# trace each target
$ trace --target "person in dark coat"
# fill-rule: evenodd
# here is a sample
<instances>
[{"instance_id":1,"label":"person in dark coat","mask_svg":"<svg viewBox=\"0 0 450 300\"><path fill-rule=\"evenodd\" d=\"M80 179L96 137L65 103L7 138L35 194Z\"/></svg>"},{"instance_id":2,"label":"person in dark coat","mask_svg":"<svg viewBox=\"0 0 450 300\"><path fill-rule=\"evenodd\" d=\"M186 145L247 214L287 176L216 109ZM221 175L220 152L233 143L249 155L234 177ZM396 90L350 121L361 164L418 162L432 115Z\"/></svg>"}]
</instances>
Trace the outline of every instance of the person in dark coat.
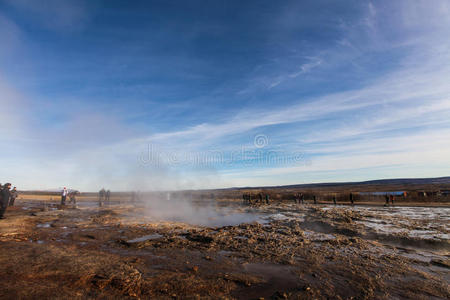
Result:
<instances>
[{"instance_id":1,"label":"person in dark coat","mask_svg":"<svg viewBox=\"0 0 450 300\"><path fill-rule=\"evenodd\" d=\"M333 195L333 201L334 205L337 205L336 195Z\"/></svg>"},{"instance_id":2,"label":"person in dark coat","mask_svg":"<svg viewBox=\"0 0 450 300\"><path fill-rule=\"evenodd\" d=\"M0 219L4 219L4 214L8 206L10 198L10 189L11 185L10 183L6 183L1 190L0 211Z\"/></svg>"},{"instance_id":3,"label":"person in dark coat","mask_svg":"<svg viewBox=\"0 0 450 300\"><path fill-rule=\"evenodd\" d=\"M297 205L300 201L300 194L298 193L297 192L294 196L294 201Z\"/></svg>"},{"instance_id":4,"label":"person in dark coat","mask_svg":"<svg viewBox=\"0 0 450 300\"><path fill-rule=\"evenodd\" d=\"M16 187L15 187L11 190L10 197L9 206L14 206L15 199L18 197L18 193Z\"/></svg>"},{"instance_id":5,"label":"person in dark coat","mask_svg":"<svg viewBox=\"0 0 450 300\"><path fill-rule=\"evenodd\" d=\"M351 204L353 205L354 203L354 197L352 193L351 192L349 196Z\"/></svg>"},{"instance_id":6,"label":"person in dark coat","mask_svg":"<svg viewBox=\"0 0 450 300\"><path fill-rule=\"evenodd\" d=\"M314 204L317 204L317 200L315 195L313 195L313 198Z\"/></svg>"},{"instance_id":7,"label":"person in dark coat","mask_svg":"<svg viewBox=\"0 0 450 300\"><path fill-rule=\"evenodd\" d=\"M102 188L99 192L99 199L98 197L99 203L99 207L102 207L103 205L104 200L106 192L104 188Z\"/></svg>"},{"instance_id":8,"label":"person in dark coat","mask_svg":"<svg viewBox=\"0 0 450 300\"><path fill-rule=\"evenodd\" d=\"M110 192L111 194L110 190L107 190L105 193L105 201L107 205L110 205Z\"/></svg>"},{"instance_id":9,"label":"person in dark coat","mask_svg":"<svg viewBox=\"0 0 450 300\"><path fill-rule=\"evenodd\" d=\"M68 194L69 198L69 203L70 203L76 206L77 205L76 198L77 194L79 194L79 192L77 191L72 191Z\"/></svg>"}]
</instances>

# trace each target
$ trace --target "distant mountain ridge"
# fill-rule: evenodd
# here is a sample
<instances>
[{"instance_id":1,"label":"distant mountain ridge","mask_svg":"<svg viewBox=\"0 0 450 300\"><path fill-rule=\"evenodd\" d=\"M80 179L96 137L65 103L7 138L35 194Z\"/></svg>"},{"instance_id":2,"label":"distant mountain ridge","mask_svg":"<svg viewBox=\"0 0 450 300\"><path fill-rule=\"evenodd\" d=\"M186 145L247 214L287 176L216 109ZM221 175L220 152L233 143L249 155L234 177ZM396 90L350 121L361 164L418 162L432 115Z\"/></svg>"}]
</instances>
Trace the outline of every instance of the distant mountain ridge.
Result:
<instances>
[{"instance_id":1,"label":"distant mountain ridge","mask_svg":"<svg viewBox=\"0 0 450 300\"><path fill-rule=\"evenodd\" d=\"M257 186L237 187L210 189L201 189L205 191L233 190L256 189L289 189L322 188L344 188L348 187L357 188L374 188L374 186L382 186L388 188L391 186L399 189L411 187L418 188L421 186L438 185L447 189L450 189L450 176L445 177L429 178L409 178L387 179L383 179L355 182L340 182L318 183L295 184L291 185L265 186ZM35 193L40 194L45 194L49 193L54 194L59 194L63 188L53 188L55 189L37 190L28 190L20 191L29 194ZM94 194L98 192L92 191L82 191L83 193ZM114 191L117 193L128 193L131 191Z\"/></svg>"},{"instance_id":2,"label":"distant mountain ridge","mask_svg":"<svg viewBox=\"0 0 450 300\"><path fill-rule=\"evenodd\" d=\"M292 185L269 186L253 187L237 187L231 189L242 189L273 188L308 188L331 187L358 186L383 185L389 186L390 185L403 185L407 186L414 185L435 185L450 184L450 176L446 177L428 178L410 178L388 179L382 179L365 181L357 182L341 182L319 183L296 184Z\"/></svg>"}]
</instances>

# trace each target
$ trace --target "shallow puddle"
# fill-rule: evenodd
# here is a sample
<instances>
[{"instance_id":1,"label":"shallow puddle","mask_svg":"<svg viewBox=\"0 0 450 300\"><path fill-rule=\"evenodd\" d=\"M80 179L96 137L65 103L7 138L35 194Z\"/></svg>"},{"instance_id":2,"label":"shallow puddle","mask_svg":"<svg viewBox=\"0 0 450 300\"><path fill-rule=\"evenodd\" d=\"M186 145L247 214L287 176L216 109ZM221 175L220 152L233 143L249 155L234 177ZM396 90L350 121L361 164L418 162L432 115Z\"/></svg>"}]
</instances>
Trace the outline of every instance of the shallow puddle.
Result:
<instances>
[{"instance_id":1,"label":"shallow puddle","mask_svg":"<svg viewBox=\"0 0 450 300\"><path fill-rule=\"evenodd\" d=\"M37 224L36 227L39 228L47 228L51 227L51 224L49 223L44 223L40 224Z\"/></svg>"},{"instance_id":2,"label":"shallow puddle","mask_svg":"<svg viewBox=\"0 0 450 300\"><path fill-rule=\"evenodd\" d=\"M143 242L148 240L152 240L159 239L163 237L163 235L159 234L149 234L151 235L147 235L137 238L127 241L129 243L136 243Z\"/></svg>"}]
</instances>

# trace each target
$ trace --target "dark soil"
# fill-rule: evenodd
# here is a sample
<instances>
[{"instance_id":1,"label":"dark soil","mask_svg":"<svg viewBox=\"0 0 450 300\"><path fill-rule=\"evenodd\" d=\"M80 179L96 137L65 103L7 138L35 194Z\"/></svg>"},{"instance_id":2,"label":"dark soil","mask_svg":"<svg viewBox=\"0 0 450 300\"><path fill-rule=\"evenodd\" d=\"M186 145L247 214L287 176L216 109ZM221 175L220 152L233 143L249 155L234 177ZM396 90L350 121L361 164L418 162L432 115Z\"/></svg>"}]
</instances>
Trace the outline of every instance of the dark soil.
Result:
<instances>
[{"instance_id":1,"label":"dark soil","mask_svg":"<svg viewBox=\"0 0 450 300\"><path fill-rule=\"evenodd\" d=\"M142 216L142 208L132 206L88 207L43 211L42 206L19 202L19 206L9 209L4 220L0 220L0 298L5 299L84 299L88 298L109 299L123 298L158 299L391 299L449 299L449 240L442 240L434 249L440 253L429 252L426 257L421 251L432 251L420 245L437 242L377 233L357 221L367 217L343 207L324 211L321 207L286 205L260 207L261 212L268 214L279 212L304 214L303 218L274 218L262 223L252 223L212 228L173 222L152 221ZM411 241L407 246L396 245L400 241Z\"/></svg>"}]
</instances>

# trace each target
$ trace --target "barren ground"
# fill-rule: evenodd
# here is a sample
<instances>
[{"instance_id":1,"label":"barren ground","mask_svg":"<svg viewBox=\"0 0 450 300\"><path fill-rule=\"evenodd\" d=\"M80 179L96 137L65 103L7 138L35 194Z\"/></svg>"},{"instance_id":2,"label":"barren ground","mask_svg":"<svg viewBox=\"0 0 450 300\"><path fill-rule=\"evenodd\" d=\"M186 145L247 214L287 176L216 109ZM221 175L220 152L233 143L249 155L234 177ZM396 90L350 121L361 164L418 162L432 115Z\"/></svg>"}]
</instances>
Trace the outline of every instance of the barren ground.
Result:
<instances>
[{"instance_id":1,"label":"barren ground","mask_svg":"<svg viewBox=\"0 0 450 300\"><path fill-rule=\"evenodd\" d=\"M81 201L77 208L57 209L56 201L44 208L42 201L18 200L16 206L7 210L6 219L0 221L0 276L2 280L0 299L36 298L73 299L97 298L102 299L118 298L197 299L284 299L328 299L450 299L449 227L450 209L441 207L417 208L408 207L394 208L363 206L298 205L291 203L281 203L251 208L236 203L224 204L226 210L218 206L209 207L216 211L206 225L190 225L181 221L165 221L148 215L142 205L118 204L100 208L93 202Z\"/></svg>"}]
</instances>

